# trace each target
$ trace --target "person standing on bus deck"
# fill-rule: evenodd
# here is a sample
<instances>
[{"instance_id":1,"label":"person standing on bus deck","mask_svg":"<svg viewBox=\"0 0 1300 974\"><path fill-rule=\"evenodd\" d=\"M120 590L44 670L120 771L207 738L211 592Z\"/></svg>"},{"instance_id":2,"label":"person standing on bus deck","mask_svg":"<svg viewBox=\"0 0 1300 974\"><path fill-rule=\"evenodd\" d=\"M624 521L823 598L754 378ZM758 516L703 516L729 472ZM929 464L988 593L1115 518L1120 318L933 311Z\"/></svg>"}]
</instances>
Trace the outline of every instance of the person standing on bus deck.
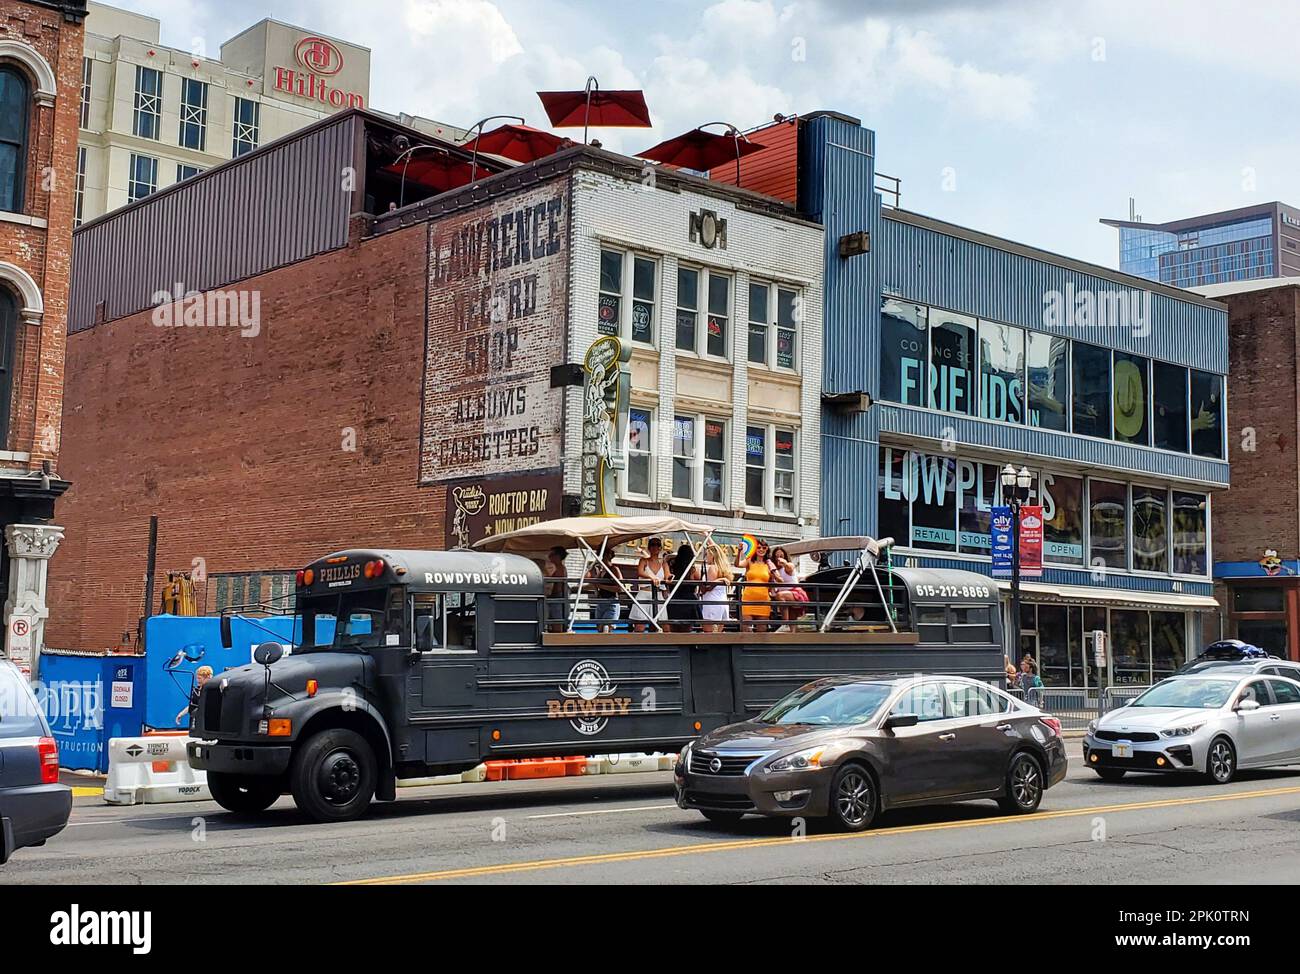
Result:
<instances>
[{"instance_id":1,"label":"person standing on bus deck","mask_svg":"<svg viewBox=\"0 0 1300 974\"><path fill-rule=\"evenodd\" d=\"M771 564L775 581L774 590L774 598L779 604L778 611L785 624L779 628L777 632L787 632L794 631L794 622L804 615L807 611L805 607L809 600L807 593L799 584L800 580L796 567L789 557L784 548L778 547L772 553Z\"/></svg>"},{"instance_id":2,"label":"person standing on bus deck","mask_svg":"<svg viewBox=\"0 0 1300 974\"><path fill-rule=\"evenodd\" d=\"M568 594L566 561L568 554L567 549L560 546L550 548L544 568L545 582L546 616L549 632L563 632L568 616Z\"/></svg>"},{"instance_id":3,"label":"person standing on bus deck","mask_svg":"<svg viewBox=\"0 0 1300 974\"><path fill-rule=\"evenodd\" d=\"M587 573L587 578L593 591L592 606L592 617L597 623L597 631L607 633L612 629L611 623L618 620L620 613L619 587L615 579L618 575L618 570L612 563L612 553L605 555L604 559L593 562Z\"/></svg>"},{"instance_id":4,"label":"person standing on bus deck","mask_svg":"<svg viewBox=\"0 0 1300 974\"><path fill-rule=\"evenodd\" d=\"M675 550L670 570L670 578L680 579L676 594L668 604L667 611L671 632L691 632L701 620L701 571L699 566L694 564L695 552L690 542L682 542Z\"/></svg>"},{"instance_id":5,"label":"person standing on bus deck","mask_svg":"<svg viewBox=\"0 0 1300 974\"><path fill-rule=\"evenodd\" d=\"M638 582L635 597L630 608L629 617L635 632L644 632L652 618L662 618L664 602L667 594L667 583L673 577L662 555L662 541L658 537L647 540L647 554L638 560L637 569Z\"/></svg>"},{"instance_id":6,"label":"person standing on bus deck","mask_svg":"<svg viewBox=\"0 0 1300 974\"><path fill-rule=\"evenodd\" d=\"M212 666L202 665L195 672L195 681L190 694L187 706L178 712L176 722L178 726L188 725L192 726L193 718L197 711L202 688L213 676Z\"/></svg>"},{"instance_id":7,"label":"person standing on bus deck","mask_svg":"<svg viewBox=\"0 0 1300 974\"><path fill-rule=\"evenodd\" d=\"M760 539L749 556L738 561L737 567L745 571L745 584L742 590L742 631L767 631L767 622L772 614L771 597L772 566L768 558L769 548L766 542Z\"/></svg>"},{"instance_id":8,"label":"person standing on bus deck","mask_svg":"<svg viewBox=\"0 0 1300 974\"><path fill-rule=\"evenodd\" d=\"M729 601L730 597L729 589L733 578L733 570L725 551L711 542L705 552L706 567L704 580L701 584L701 612L704 632L718 633L722 631L722 624L731 621Z\"/></svg>"}]
</instances>

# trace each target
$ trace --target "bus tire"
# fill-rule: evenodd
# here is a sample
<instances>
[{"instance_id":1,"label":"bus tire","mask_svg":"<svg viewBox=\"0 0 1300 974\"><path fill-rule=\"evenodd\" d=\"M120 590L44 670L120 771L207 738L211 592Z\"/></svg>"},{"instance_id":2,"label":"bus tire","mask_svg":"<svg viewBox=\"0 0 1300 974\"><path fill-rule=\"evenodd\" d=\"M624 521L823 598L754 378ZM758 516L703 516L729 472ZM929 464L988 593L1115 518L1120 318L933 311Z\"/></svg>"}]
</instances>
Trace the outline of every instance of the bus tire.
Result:
<instances>
[{"instance_id":1,"label":"bus tire","mask_svg":"<svg viewBox=\"0 0 1300 974\"><path fill-rule=\"evenodd\" d=\"M226 810L236 814L255 814L267 810L281 795L280 782L274 778L209 771L206 778L208 786L214 800Z\"/></svg>"},{"instance_id":2,"label":"bus tire","mask_svg":"<svg viewBox=\"0 0 1300 974\"><path fill-rule=\"evenodd\" d=\"M315 822L342 822L360 818L368 810L376 789L377 777L377 762L372 748L361 734L342 728L334 728L321 731L300 744L294 755L290 771L290 784L295 803L302 812Z\"/></svg>"}]
</instances>

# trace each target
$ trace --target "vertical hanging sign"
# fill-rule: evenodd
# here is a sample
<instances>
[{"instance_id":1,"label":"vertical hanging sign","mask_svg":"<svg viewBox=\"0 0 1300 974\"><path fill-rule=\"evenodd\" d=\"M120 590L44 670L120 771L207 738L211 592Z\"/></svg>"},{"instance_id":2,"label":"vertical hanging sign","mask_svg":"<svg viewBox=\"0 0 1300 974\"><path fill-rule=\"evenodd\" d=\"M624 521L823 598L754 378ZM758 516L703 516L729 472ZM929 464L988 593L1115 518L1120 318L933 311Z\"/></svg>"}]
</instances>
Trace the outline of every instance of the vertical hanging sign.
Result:
<instances>
[{"instance_id":1,"label":"vertical hanging sign","mask_svg":"<svg viewBox=\"0 0 1300 974\"><path fill-rule=\"evenodd\" d=\"M628 414L631 379L629 365L631 349L614 336L603 336L591 344L584 360L583 450L582 457L581 508L583 514L610 514L616 492L615 471L627 465L623 448Z\"/></svg>"},{"instance_id":2,"label":"vertical hanging sign","mask_svg":"<svg viewBox=\"0 0 1300 974\"><path fill-rule=\"evenodd\" d=\"M992 576L996 578L1010 578L1013 573L1013 552L1011 531L1012 519L1011 508L1007 506L992 506L991 511L991 534Z\"/></svg>"},{"instance_id":3,"label":"vertical hanging sign","mask_svg":"<svg viewBox=\"0 0 1300 974\"><path fill-rule=\"evenodd\" d=\"M1019 552L1021 577L1037 578L1042 576L1044 528L1042 505L1023 505L1020 510L1020 539Z\"/></svg>"}]
</instances>

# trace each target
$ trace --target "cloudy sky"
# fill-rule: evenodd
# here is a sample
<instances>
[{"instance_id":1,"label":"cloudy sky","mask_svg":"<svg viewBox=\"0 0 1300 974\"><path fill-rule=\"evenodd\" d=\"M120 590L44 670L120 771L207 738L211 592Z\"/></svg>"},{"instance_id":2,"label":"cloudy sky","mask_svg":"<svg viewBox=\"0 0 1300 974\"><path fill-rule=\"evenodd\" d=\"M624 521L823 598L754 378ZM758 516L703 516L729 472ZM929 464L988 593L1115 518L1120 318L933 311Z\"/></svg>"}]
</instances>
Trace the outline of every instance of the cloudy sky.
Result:
<instances>
[{"instance_id":1,"label":"cloudy sky","mask_svg":"<svg viewBox=\"0 0 1300 974\"><path fill-rule=\"evenodd\" d=\"M605 130L597 133L608 148L633 152L700 123L720 119L748 128L781 113L834 109L857 117L877 132L878 170L901 178L903 207L1110 266L1117 263L1115 231L1097 224L1100 217L1126 217L1131 195L1142 218L1157 221L1277 199L1300 204L1300 135L1293 121L1297 90L1295 39L1300 35L1300 5L1291 0L1227 4L1212 0L719 0L118 0L113 4L160 18L163 44L192 50L198 41L214 56L222 41L265 15L358 43L372 49L371 105L466 125L487 114L508 112L545 126L537 89L580 87L590 73L606 88L644 87L657 130Z\"/></svg>"}]
</instances>

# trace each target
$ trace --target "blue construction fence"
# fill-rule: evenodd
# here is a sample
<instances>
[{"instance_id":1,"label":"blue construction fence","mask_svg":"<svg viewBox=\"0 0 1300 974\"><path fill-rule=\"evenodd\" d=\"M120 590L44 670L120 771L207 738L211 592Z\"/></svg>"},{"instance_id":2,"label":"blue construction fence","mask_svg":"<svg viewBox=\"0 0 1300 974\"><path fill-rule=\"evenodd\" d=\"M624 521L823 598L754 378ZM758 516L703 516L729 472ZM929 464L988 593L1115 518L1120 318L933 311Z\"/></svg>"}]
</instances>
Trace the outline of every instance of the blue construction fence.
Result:
<instances>
[{"instance_id":1,"label":"blue construction fence","mask_svg":"<svg viewBox=\"0 0 1300 974\"><path fill-rule=\"evenodd\" d=\"M210 665L215 677L229 669L251 663L253 648L267 641L278 641L287 647L300 642L301 622L295 615L260 618L231 617L232 645L228 650L221 645L220 618L159 615L145 621L145 656L108 655L47 650L40 658L38 678L34 686L60 750L61 767L106 773L110 738L138 736L146 730L177 730L188 726L187 718L176 719L187 706L197 668ZM333 619L319 619L316 636L328 643L332 639ZM167 665L180 654L181 660L174 668Z\"/></svg>"}]
</instances>

